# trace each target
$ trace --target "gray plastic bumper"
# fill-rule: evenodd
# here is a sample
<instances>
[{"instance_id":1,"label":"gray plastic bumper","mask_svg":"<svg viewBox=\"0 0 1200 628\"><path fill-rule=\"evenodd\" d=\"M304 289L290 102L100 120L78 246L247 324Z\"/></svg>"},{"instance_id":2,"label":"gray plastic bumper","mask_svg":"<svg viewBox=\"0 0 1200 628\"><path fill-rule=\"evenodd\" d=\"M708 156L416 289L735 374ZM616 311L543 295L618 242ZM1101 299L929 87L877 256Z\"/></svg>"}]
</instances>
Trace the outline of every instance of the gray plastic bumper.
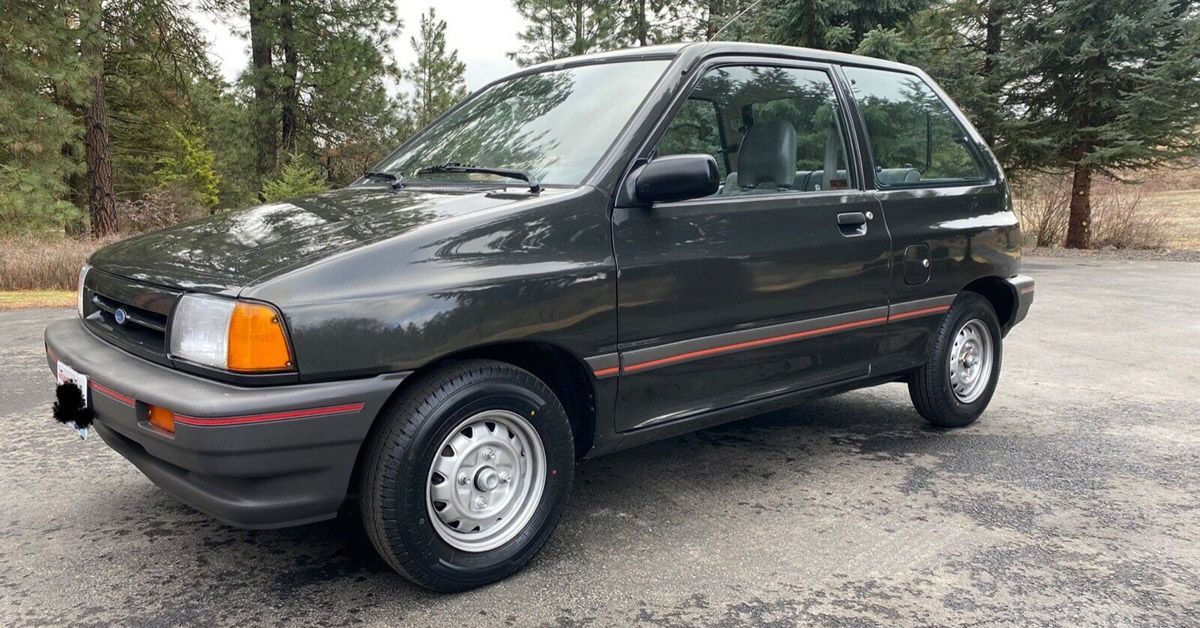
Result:
<instances>
[{"instance_id":1,"label":"gray plastic bumper","mask_svg":"<svg viewBox=\"0 0 1200 628\"><path fill-rule=\"evenodd\" d=\"M1033 278L1023 275L1018 275L1007 280L1015 296L1015 311L1007 327L1009 330L1024 319L1028 313L1034 298L1035 290L1035 282Z\"/></svg>"},{"instance_id":2,"label":"gray plastic bumper","mask_svg":"<svg viewBox=\"0 0 1200 628\"><path fill-rule=\"evenodd\" d=\"M268 528L298 525L334 517L345 498L358 453L375 418L406 372L345 381L263 387L240 387L187 374L135 357L95 337L76 319L52 323L45 332L46 352L52 371L59 359L89 378L89 402L96 412L95 429L108 445L135 464L153 482L195 508L232 525L250 528ZM150 403L176 412L175 433L164 431L147 423L147 408Z\"/></svg>"}]
</instances>

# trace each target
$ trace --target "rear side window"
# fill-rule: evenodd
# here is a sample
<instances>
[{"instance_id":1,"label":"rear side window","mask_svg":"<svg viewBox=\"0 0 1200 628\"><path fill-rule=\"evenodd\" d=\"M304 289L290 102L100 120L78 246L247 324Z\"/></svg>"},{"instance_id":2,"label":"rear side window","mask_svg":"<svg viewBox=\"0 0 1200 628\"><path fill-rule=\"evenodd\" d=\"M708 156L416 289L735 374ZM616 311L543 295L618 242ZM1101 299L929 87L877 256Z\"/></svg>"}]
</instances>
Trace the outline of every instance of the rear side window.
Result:
<instances>
[{"instance_id":1,"label":"rear side window","mask_svg":"<svg viewBox=\"0 0 1200 628\"><path fill-rule=\"evenodd\" d=\"M880 187L978 181L984 179L984 171L976 154L970 147L965 131L948 107L921 78L907 73L856 67L845 67L844 72L850 83L864 121L872 148L877 182Z\"/></svg>"}]
</instances>

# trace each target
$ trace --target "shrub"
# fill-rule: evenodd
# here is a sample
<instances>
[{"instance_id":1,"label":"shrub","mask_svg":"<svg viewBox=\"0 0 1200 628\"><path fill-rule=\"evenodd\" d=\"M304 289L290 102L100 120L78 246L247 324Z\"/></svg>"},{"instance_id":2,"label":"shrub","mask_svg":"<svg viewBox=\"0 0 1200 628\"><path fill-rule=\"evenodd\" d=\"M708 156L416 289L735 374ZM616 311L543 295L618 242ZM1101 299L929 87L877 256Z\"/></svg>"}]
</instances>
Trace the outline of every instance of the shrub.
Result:
<instances>
[{"instance_id":1,"label":"shrub","mask_svg":"<svg viewBox=\"0 0 1200 628\"><path fill-rule=\"evenodd\" d=\"M1147 192L1145 185L1130 185L1106 179L1093 187L1092 248L1145 249L1160 249L1166 245L1170 232L1166 212L1160 208L1149 207L1144 203Z\"/></svg>"},{"instance_id":2,"label":"shrub","mask_svg":"<svg viewBox=\"0 0 1200 628\"><path fill-rule=\"evenodd\" d=\"M214 169L215 154L205 147L203 139L193 134L186 134L177 129L173 129L176 141L173 153L161 158L155 174L160 182L166 184L182 184L193 192L198 202L209 208L216 208L220 202L219 188L220 176Z\"/></svg>"},{"instance_id":3,"label":"shrub","mask_svg":"<svg viewBox=\"0 0 1200 628\"><path fill-rule=\"evenodd\" d=\"M1024 233L1036 236L1038 246L1061 246L1065 240L1068 222L1069 204L1071 186L1069 177L1043 174L1037 174L1026 177L1014 184L1014 204Z\"/></svg>"},{"instance_id":4,"label":"shrub","mask_svg":"<svg viewBox=\"0 0 1200 628\"><path fill-rule=\"evenodd\" d=\"M126 234L136 234L163 228L209 214L203 206L204 202L183 182L164 184L135 200L122 201L117 204L118 224L121 231Z\"/></svg>"},{"instance_id":5,"label":"shrub","mask_svg":"<svg viewBox=\"0 0 1200 628\"><path fill-rule=\"evenodd\" d=\"M41 290L52 289L75 290L80 268L94 251L116 240L116 238L78 240L70 238L44 239L27 237L0 239L0 290Z\"/></svg>"},{"instance_id":6,"label":"shrub","mask_svg":"<svg viewBox=\"0 0 1200 628\"><path fill-rule=\"evenodd\" d=\"M1143 184L1130 184L1110 179L1097 179L1093 185L1091 196L1092 210L1092 248L1153 249L1164 247L1168 239L1169 231L1166 212L1161 209L1149 207L1144 203L1148 188ZM1038 246L1058 247L1064 244L1068 224L1071 189L1071 177L1066 175L1036 174L1022 179L1014 185L1015 207L1025 233L1036 235Z\"/></svg>"},{"instance_id":7,"label":"shrub","mask_svg":"<svg viewBox=\"0 0 1200 628\"><path fill-rule=\"evenodd\" d=\"M278 177L264 183L262 193L263 201L270 202L308 195L328 190L329 186L317 167L307 159L298 155L292 155Z\"/></svg>"}]
</instances>

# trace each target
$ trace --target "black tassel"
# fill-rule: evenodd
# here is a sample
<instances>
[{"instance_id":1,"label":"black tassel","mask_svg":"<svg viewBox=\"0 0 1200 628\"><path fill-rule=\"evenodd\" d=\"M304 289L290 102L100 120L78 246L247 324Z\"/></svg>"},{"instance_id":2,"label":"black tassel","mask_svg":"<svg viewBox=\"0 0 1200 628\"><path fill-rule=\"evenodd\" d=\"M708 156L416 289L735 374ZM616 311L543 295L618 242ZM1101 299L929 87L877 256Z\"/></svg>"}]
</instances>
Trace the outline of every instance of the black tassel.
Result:
<instances>
[{"instance_id":1,"label":"black tassel","mask_svg":"<svg viewBox=\"0 0 1200 628\"><path fill-rule=\"evenodd\" d=\"M78 386L73 383L68 383L57 386L56 391L57 399L53 406L53 416L59 423L72 424L77 428L87 428L93 423L94 413L92 409L84 407L83 393Z\"/></svg>"}]
</instances>

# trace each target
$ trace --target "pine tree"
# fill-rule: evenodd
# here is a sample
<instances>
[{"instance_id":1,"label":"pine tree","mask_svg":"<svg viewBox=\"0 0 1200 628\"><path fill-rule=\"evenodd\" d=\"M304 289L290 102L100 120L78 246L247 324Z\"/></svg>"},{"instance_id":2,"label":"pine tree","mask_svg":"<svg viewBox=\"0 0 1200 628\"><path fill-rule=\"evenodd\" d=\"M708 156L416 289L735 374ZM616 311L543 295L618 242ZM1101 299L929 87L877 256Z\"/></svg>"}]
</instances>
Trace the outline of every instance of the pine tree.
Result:
<instances>
[{"instance_id":1,"label":"pine tree","mask_svg":"<svg viewBox=\"0 0 1200 628\"><path fill-rule=\"evenodd\" d=\"M599 0L514 0L515 9L526 19L527 25L517 36L524 43L520 50L507 54L521 66L527 66L549 60L618 48L625 44L618 18L610 3Z\"/></svg>"},{"instance_id":2,"label":"pine tree","mask_svg":"<svg viewBox=\"0 0 1200 628\"><path fill-rule=\"evenodd\" d=\"M271 202L318 193L329 189L324 177L315 165L302 155L292 154L276 179L265 181L262 192L262 198L264 202Z\"/></svg>"},{"instance_id":3,"label":"pine tree","mask_svg":"<svg viewBox=\"0 0 1200 628\"><path fill-rule=\"evenodd\" d=\"M1123 171L1148 168L1200 152L1200 18L1190 4L1168 0L1061 0L1020 2L1011 25L1009 81L1009 114L1021 117L1020 134L1014 136L1014 164L1021 168L1058 169L1072 171L1073 181L1066 247L1085 248L1090 244L1092 176L1095 172L1120 177Z\"/></svg>"},{"instance_id":4,"label":"pine tree","mask_svg":"<svg viewBox=\"0 0 1200 628\"><path fill-rule=\"evenodd\" d=\"M748 14L754 25L750 30L771 43L848 52L853 51L872 30L906 26L918 12L931 4L933 0L886 0L879 2L857 2L853 0L764 0L763 4Z\"/></svg>"},{"instance_id":5,"label":"pine tree","mask_svg":"<svg viewBox=\"0 0 1200 628\"><path fill-rule=\"evenodd\" d=\"M464 79L465 64L459 60L456 50L447 51L445 34L447 25L444 20L437 19L435 10L431 7L427 13L422 15L419 34L409 39L417 58L403 74L403 78L412 83L413 93L407 100L406 109L414 128L419 129L427 125L435 118L467 95Z\"/></svg>"},{"instance_id":6,"label":"pine tree","mask_svg":"<svg viewBox=\"0 0 1200 628\"><path fill-rule=\"evenodd\" d=\"M0 38L0 232L34 232L55 227L61 228L77 220L81 215L69 199L71 191L67 180L82 173L80 160L82 128L76 121L73 110L74 103L84 99L88 90L88 72L77 52L77 16L72 4L52 2L5 2L0 5L4 11L4 36Z\"/></svg>"},{"instance_id":7,"label":"pine tree","mask_svg":"<svg viewBox=\"0 0 1200 628\"><path fill-rule=\"evenodd\" d=\"M275 170L279 153L301 153L326 159L347 142L359 143L370 137L394 139L402 127L396 101L387 94L385 78L400 76L390 54L390 42L401 28L394 3L387 0L350 0L332 3L322 0L205 0L201 6L219 14L250 18L251 65L244 76L242 88L251 95L251 117L257 179L263 180Z\"/></svg>"}]
</instances>

